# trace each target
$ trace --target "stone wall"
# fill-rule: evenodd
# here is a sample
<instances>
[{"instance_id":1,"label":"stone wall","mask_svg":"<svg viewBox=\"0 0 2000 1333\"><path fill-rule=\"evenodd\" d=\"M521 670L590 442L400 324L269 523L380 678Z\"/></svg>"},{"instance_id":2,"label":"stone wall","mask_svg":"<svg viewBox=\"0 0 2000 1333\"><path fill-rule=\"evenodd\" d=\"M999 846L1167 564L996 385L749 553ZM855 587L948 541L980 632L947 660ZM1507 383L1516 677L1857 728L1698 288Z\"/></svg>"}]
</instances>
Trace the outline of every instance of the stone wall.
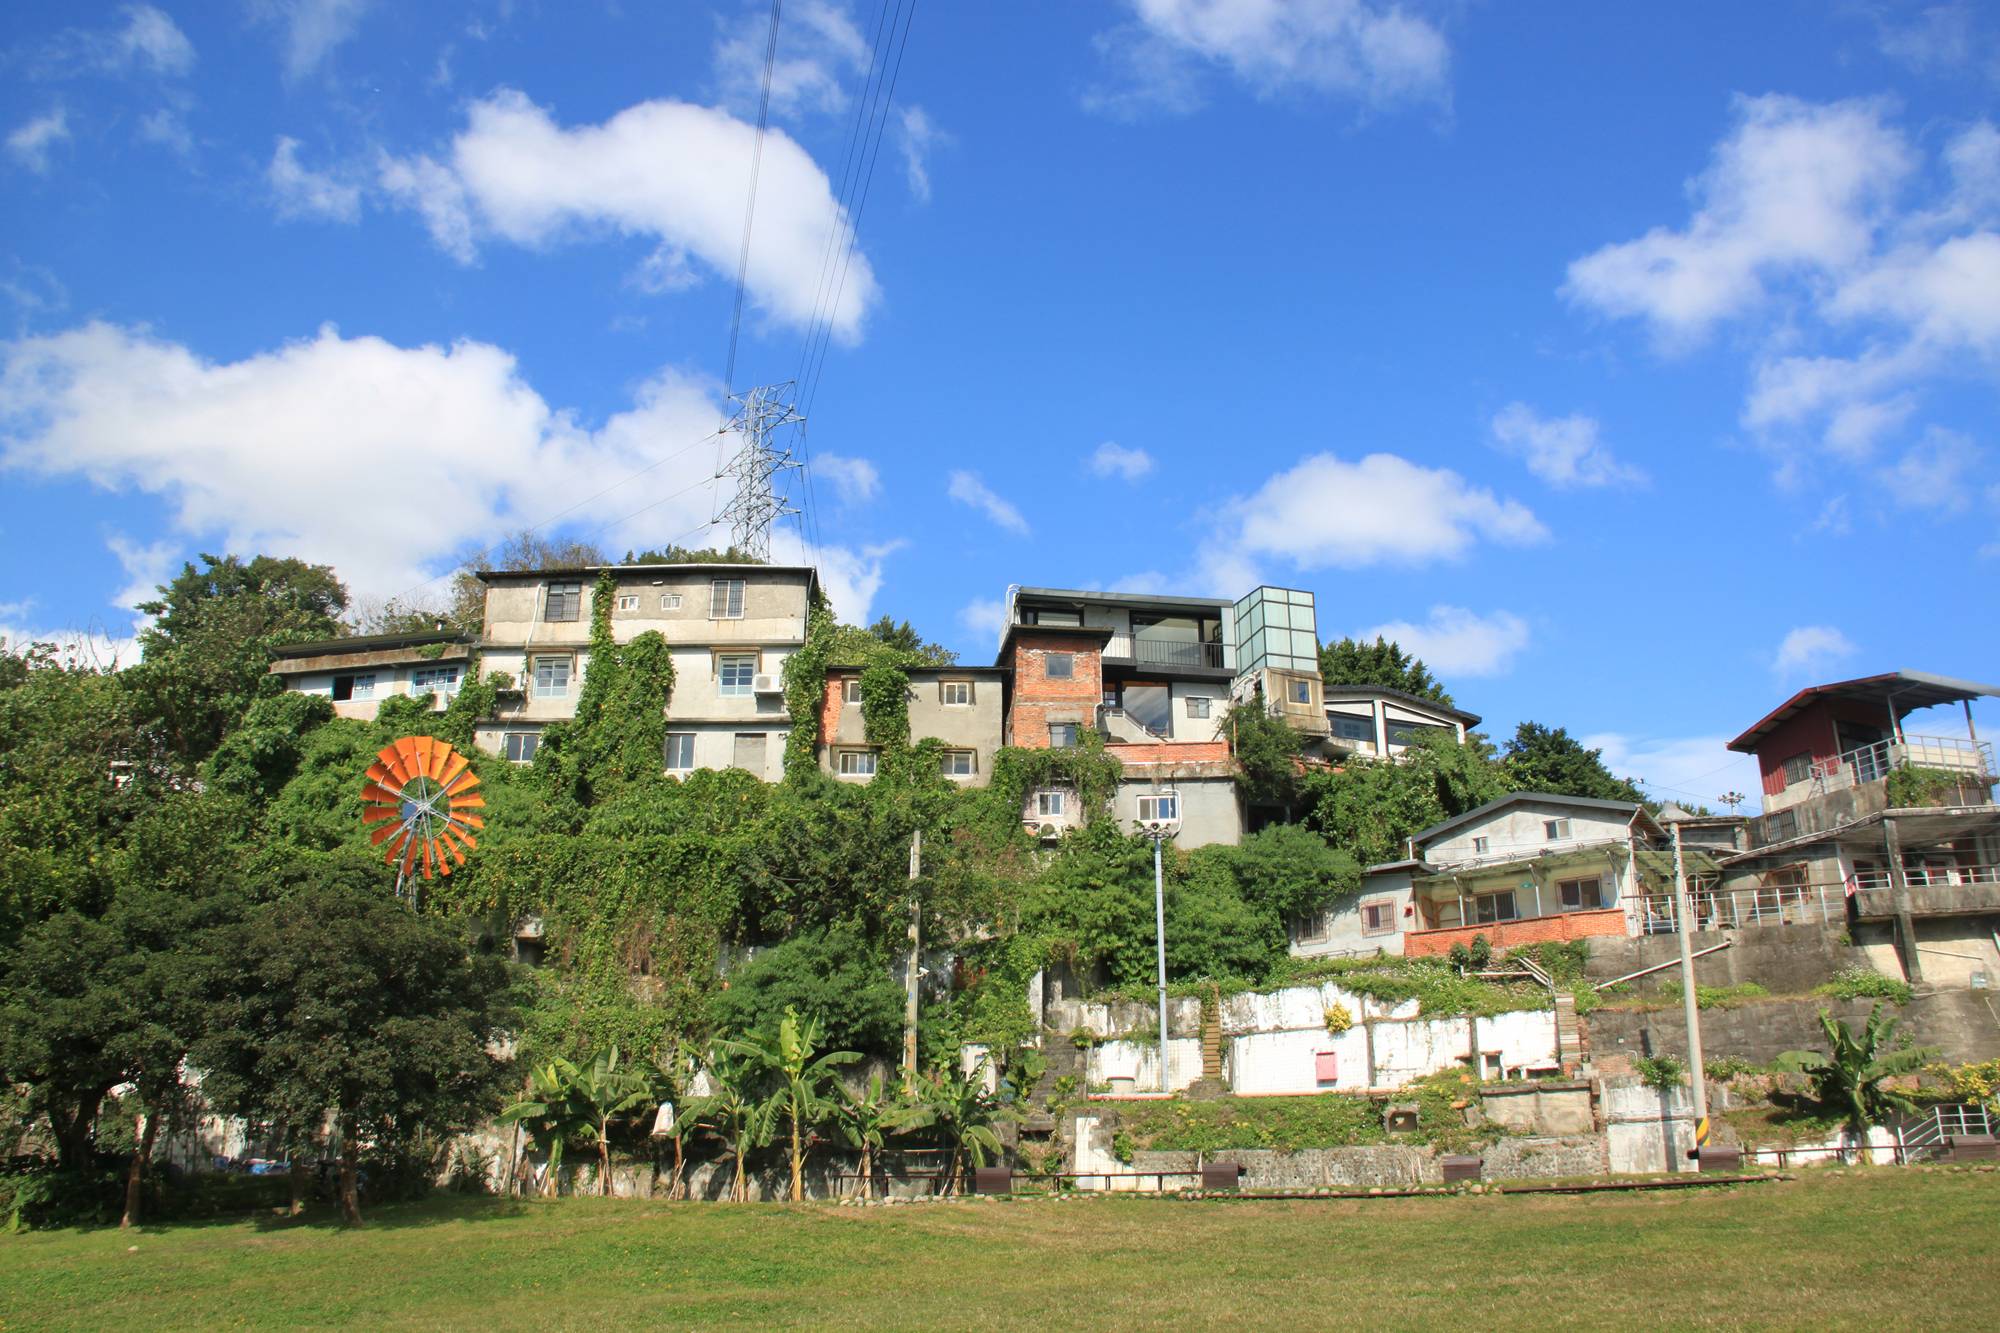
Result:
<instances>
[{"instance_id":1,"label":"stone wall","mask_svg":"<svg viewBox=\"0 0 2000 1333\"><path fill-rule=\"evenodd\" d=\"M1722 986L1752 981L1780 994L1809 991L1846 966L1866 965L1865 952L1850 945L1846 922L1759 926L1727 931L1696 931L1689 942L1696 951L1727 943L1730 947L1694 959L1695 978L1700 985ZM1602 983L1643 968L1679 961L1678 935L1662 934L1629 938L1592 938L1585 973L1591 983ZM1642 992L1656 991L1662 981L1679 981L1678 970L1672 968L1626 983L1631 990Z\"/></svg>"},{"instance_id":2,"label":"stone wall","mask_svg":"<svg viewBox=\"0 0 2000 1333\"><path fill-rule=\"evenodd\" d=\"M1443 1183L1441 1154L1427 1146L1369 1145L1299 1150L1242 1149L1222 1150L1202 1155L1200 1161L1243 1167L1241 1186L1246 1189L1379 1188L1410 1188ZM1570 1136L1505 1138L1480 1150L1484 1180L1514 1180L1603 1175L1608 1167L1604 1138L1598 1134ZM1137 1151L1129 1170L1140 1172L1191 1172L1196 1169L1197 1153Z\"/></svg>"},{"instance_id":3,"label":"stone wall","mask_svg":"<svg viewBox=\"0 0 2000 1333\"><path fill-rule=\"evenodd\" d=\"M1734 1008L1701 1010L1704 1052L1708 1059L1730 1056L1765 1065L1787 1050L1824 1050L1825 1038L1817 1016L1823 1008L1854 1029L1865 1023L1874 1001L1805 997L1748 1003ZM1900 1033L1916 1045L1938 1047L1944 1059L1952 1063L2000 1058L2000 999L1991 991L1944 990L1920 995L1898 1010ZM1615 1055L1643 1056L1665 1052L1684 1059L1687 1046L1683 1009L1677 1005L1646 1012L1599 1010L1582 1019L1591 1058L1599 1063Z\"/></svg>"}]
</instances>

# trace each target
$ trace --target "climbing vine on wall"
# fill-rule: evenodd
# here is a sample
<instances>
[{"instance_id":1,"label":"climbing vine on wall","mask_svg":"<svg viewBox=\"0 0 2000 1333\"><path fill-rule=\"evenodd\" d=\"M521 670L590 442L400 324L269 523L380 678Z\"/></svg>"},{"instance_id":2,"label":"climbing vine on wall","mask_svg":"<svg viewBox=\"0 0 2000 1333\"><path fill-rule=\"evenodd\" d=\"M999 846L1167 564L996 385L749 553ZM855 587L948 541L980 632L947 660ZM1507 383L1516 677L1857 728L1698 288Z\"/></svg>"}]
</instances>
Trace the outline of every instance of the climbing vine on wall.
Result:
<instances>
[{"instance_id":1,"label":"climbing vine on wall","mask_svg":"<svg viewBox=\"0 0 2000 1333\"><path fill-rule=\"evenodd\" d=\"M1003 747L995 756L991 788L1016 817L1031 790L1049 787L1067 787L1076 793L1086 823L1095 820L1108 812L1124 769L1120 761L1106 753L1102 737L1092 729L1079 729L1079 742L1075 747L1030 749L1017 747Z\"/></svg>"},{"instance_id":2,"label":"climbing vine on wall","mask_svg":"<svg viewBox=\"0 0 2000 1333\"><path fill-rule=\"evenodd\" d=\"M592 595L590 649L574 721L546 726L536 758L536 771L552 795L581 806L633 784L659 780L663 768L666 714L675 681L673 661L664 636L649 630L621 647L615 640L611 622L616 596L616 579L608 569L597 578Z\"/></svg>"},{"instance_id":3,"label":"climbing vine on wall","mask_svg":"<svg viewBox=\"0 0 2000 1333\"><path fill-rule=\"evenodd\" d=\"M832 609L816 587L812 593L803 645L786 659L782 673L784 695L792 723L785 746L784 770L787 781L798 784L817 772L816 757L828 664L835 631Z\"/></svg>"}]
</instances>

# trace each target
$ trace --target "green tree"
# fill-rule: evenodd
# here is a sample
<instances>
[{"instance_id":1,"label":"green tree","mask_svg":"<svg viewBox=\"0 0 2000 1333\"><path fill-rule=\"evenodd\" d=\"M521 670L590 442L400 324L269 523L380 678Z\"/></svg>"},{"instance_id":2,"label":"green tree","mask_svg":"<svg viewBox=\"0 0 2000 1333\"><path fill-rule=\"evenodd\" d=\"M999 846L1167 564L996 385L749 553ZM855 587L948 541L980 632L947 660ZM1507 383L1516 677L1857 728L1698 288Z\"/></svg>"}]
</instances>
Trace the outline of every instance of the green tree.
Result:
<instances>
[{"instance_id":1,"label":"green tree","mask_svg":"<svg viewBox=\"0 0 2000 1333\"><path fill-rule=\"evenodd\" d=\"M949 1147L947 1192L962 1193L964 1166L980 1167L1003 1152L995 1125L1015 1115L979 1082L948 1069L935 1067L916 1078L910 1103L896 1119L899 1127L909 1130L929 1130Z\"/></svg>"},{"instance_id":2,"label":"green tree","mask_svg":"<svg viewBox=\"0 0 2000 1333\"><path fill-rule=\"evenodd\" d=\"M1911 1114L1916 1106L1909 1097L1889 1086L1887 1081L1916 1073L1938 1056L1937 1048L1898 1046L1894 1040L1898 1022L1885 1002L1875 1003L1861 1031L1856 1033L1823 1009L1818 1016L1829 1046L1827 1053L1792 1051L1780 1055L1776 1067L1804 1073L1811 1081L1812 1097L1821 1114L1838 1117L1866 1153L1869 1131L1895 1114Z\"/></svg>"},{"instance_id":3,"label":"green tree","mask_svg":"<svg viewBox=\"0 0 2000 1333\"><path fill-rule=\"evenodd\" d=\"M559 1194L561 1164L567 1144L585 1133L591 1122L590 1110L576 1093L583 1074L574 1063L557 1055L531 1067L521 1096L504 1107L497 1117L498 1123L519 1125L534 1145L544 1153L547 1165L543 1191L551 1199Z\"/></svg>"},{"instance_id":4,"label":"green tree","mask_svg":"<svg viewBox=\"0 0 2000 1333\"><path fill-rule=\"evenodd\" d=\"M1614 776L1602 762L1601 750L1586 748L1560 727L1551 728L1525 720L1504 747L1500 765L1511 790L1640 803L1646 799L1633 782Z\"/></svg>"},{"instance_id":5,"label":"green tree","mask_svg":"<svg viewBox=\"0 0 2000 1333\"><path fill-rule=\"evenodd\" d=\"M829 655L830 664L848 667L882 665L902 668L951 666L957 663L956 653L936 643L925 641L908 620L899 622L885 615L866 627L844 624L836 626Z\"/></svg>"},{"instance_id":6,"label":"green tree","mask_svg":"<svg viewBox=\"0 0 2000 1333\"><path fill-rule=\"evenodd\" d=\"M333 637L341 632L340 616L349 602L346 590L331 568L288 558L257 556L249 561L203 554L204 569L190 563L152 600L138 606L156 620L138 636L143 658L130 672L132 690L169 751L188 766L208 757L262 689L275 645Z\"/></svg>"},{"instance_id":7,"label":"green tree","mask_svg":"<svg viewBox=\"0 0 2000 1333\"><path fill-rule=\"evenodd\" d=\"M872 1072L865 1086L858 1091L841 1084L836 1116L841 1135L860 1152L859 1170L861 1194L865 1201L873 1198L873 1172L888 1139L900 1126L903 1104L895 1092L886 1088L882 1073Z\"/></svg>"},{"instance_id":8,"label":"green tree","mask_svg":"<svg viewBox=\"0 0 2000 1333\"><path fill-rule=\"evenodd\" d=\"M1254 701L1232 705L1222 729L1229 739L1237 771L1236 782L1247 804L1283 807L1288 812L1297 803L1301 772L1299 757L1303 748L1303 735L1281 718L1271 715L1260 694Z\"/></svg>"},{"instance_id":9,"label":"green tree","mask_svg":"<svg viewBox=\"0 0 2000 1333\"><path fill-rule=\"evenodd\" d=\"M882 1053L894 1050L900 1039L904 1002L903 991L886 972L886 951L870 943L859 926L851 922L805 931L764 951L728 976L728 988L717 992L709 1011L714 1028L769 1045L777 1040L784 1016L794 1012L813 1025L830 1048Z\"/></svg>"},{"instance_id":10,"label":"green tree","mask_svg":"<svg viewBox=\"0 0 2000 1333\"><path fill-rule=\"evenodd\" d=\"M218 932L216 981L208 996L210 1028L196 1045L192 1060L204 1073L204 1093L217 1109L267 1124L314 1127L331 1117L340 1139L340 1205L349 1224L361 1222L356 1180L361 1147L392 1153L423 1134L442 1137L472 1125L495 1108L506 1066L488 1047L507 1021L505 968L497 959L469 956L459 932L442 921L418 917L392 897L377 864L351 857L320 857L300 862L275 899L252 909L238 926Z\"/></svg>"},{"instance_id":11,"label":"green tree","mask_svg":"<svg viewBox=\"0 0 2000 1333\"><path fill-rule=\"evenodd\" d=\"M730 564L761 565L769 562L733 545L721 550L710 548L691 548L671 544L664 548L650 548L635 554L628 550L624 564Z\"/></svg>"},{"instance_id":12,"label":"green tree","mask_svg":"<svg viewBox=\"0 0 2000 1333\"><path fill-rule=\"evenodd\" d=\"M1325 685L1371 685L1395 689L1449 706L1453 705L1452 697L1431 674L1423 662L1406 653L1395 643L1378 636L1372 644L1345 637L1328 643L1320 649L1321 674Z\"/></svg>"},{"instance_id":13,"label":"green tree","mask_svg":"<svg viewBox=\"0 0 2000 1333\"><path fill-rule=\"evenodd\" d=\"M723 1043L712 1052L705 1068L711 1091L689 1102L689 1117L712 1128L722 1140L733 1167L731 1196L740 1203L749 1201L748 1163L750 1152L770 1142L779 1103L765 1095L766 1063L755 1056L743 1054Z\"/></svg>"},{"instance_id":14,"label":"green tree","mask_svg":"<svg viewBox=\"0 0 2000 1333\"><path fill-rule=\"evenodd\" d=\"M854 1051L821 1051L819 1025L810 1018L802 1020L796 1010L788 1008L781 1018L775 1040L769 1045L731 1039L717 1043L721 1048L767 1070L772 1086L769 1101L774 1121L783 1123L788 1134L791 1201L803 1201L803 1161L816 1129L837 1116L838 1067L862 1058Z\"/></svg>"}]
</instances>

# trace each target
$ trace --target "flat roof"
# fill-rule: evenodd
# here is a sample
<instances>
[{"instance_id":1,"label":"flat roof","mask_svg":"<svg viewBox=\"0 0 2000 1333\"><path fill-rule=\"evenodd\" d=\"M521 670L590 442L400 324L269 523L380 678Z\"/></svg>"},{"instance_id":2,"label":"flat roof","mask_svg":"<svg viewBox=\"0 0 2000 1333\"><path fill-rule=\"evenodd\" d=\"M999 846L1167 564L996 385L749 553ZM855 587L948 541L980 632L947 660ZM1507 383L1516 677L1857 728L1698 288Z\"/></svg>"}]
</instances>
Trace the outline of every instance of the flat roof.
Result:
<instances>
[{"instance_id":1,"label":"flat roof","mask_svg":"<svg viewBox=\"0 0 2000 1333\"><path fill-rule=\"evenodd\" d=\"M1021 632L1072 637L1091 641L1100 645L1106 644L1116 631L1108 627L1076 626L1056 626L1009 624L1004 631L994 665L1004 667L1013 640L1016 634Z\"/></svg>"},{"instance_id":2,"label":"flat roof","mask_svg":"<svg viewBox=\"0 0 2000 1333\"><path fill-rule=\"evenodd\" d=\"M1096 601L1132 606L1168 606L1209 609L1233 609L1234 600L1226 598L1207 598L1020 586L1015 589L1016 600L1032 597L1057 600Z\"/></svg>"},{"instance_id":3,"label":"flat roof","mask_svg":"<svg viewBox=\"0 0 2000 1333\"><path fill-rule=\"evenodd\" d=\"M1753 754L1759 741L1821 698L1877 703L1896 709L1897 720L1918 709L1982 697L2000 697L2000 687L1922 672L1897 671L1804 688L1726 745L1733 751Z\"/></svg>"},{"instance_id":4,"label":"flat roof","mask_svg":"<svg viewBox=\"0 0 2000 1333\"><path fill-rule=\"evenodd\" d=\"M1413 835L1413 840L1422 843L1451 830L1478 819L1487 814L1514 804L1542 803L1628 814L1644 813L1643 807L1635 803L1534 792L1516 792L1505 795L1458 816L1420 831Z\"/></svg>"},{"instance_id":5,"label":"flat roof","mask_svg":"<svg viewBox=\"0 0 2000 1333\"><path fill-rule=\"evenodd\" d=\"M1338 694L1356 694L1393 700L1416 708L1445 714L1454 717L1468 727L1475 726L1483 720L1480 716L1443 703L1391 687L1375 685L1342 685L1323 685L1323 699Z\"/></svg>"},{"instance_id":6,"label":"flat roof","mask_svg":"<svg viewBox=\"0 0 2000 1333\"><path fill-rule=\"evenodd\" d=\"M276 645L270 649L273 656L278 658L321 656L331 654L376 651L454 643L469 645L471 638L458 629L348 636Z\"/></svg>"},{"instance_id":7,"label":"flat roof","mask_svg":"<svg viewBox=\"0 0 2000 1333\"><path fill-rule=\"evenodd\" d=\"M1000 665L988 665L984 666L955 664L946 666L918 665L899 668L906 676L955 675L1004 676L1011 674L1012 667ZM828 674L857 675L867 669L867 664L853 663L830 663L827 668Z\"/></svg>"},{"instance_id":8,"label":"flat roof","mask_svg":"<svg viewBox=\"0 0 2000 1333\"><path fill-rule=\"evenodd\" d=\"M482 581L543 578L553 574L596 574L601 572L688 571L713 571L806 574L816 579L816 567L808 566L721 562L684 562L680 563L613 564L574 566L559 566L520 570L476 570L473 575Z\"/></svg>"}]
</instances>

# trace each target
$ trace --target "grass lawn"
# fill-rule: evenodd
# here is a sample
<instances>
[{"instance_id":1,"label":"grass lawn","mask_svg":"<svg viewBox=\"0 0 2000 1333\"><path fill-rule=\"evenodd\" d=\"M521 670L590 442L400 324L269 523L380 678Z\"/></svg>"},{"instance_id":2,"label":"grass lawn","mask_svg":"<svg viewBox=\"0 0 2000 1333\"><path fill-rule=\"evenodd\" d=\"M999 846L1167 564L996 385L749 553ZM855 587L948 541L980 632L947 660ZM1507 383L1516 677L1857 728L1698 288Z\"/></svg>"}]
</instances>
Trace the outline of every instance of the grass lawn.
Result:
<instances>
[{"instance_id":1,"label":"grass lawn","mask_svg":"<svg viewBox=\"0 0 2000 1333\"><path fill-rule=\"evenodd\" d=\"M1363 1201L1199 1203L1149 1199L990 1201L870 1209L571 1200L525 1203L459 1198L375 1209L367 1228L349 1233L325 1220L263 1220L0 1237L0 1329L279 1326L546 1328L724 1324L939 1327L1064 1324L1543 1328L1559 1326L1993 1326L2000 1281L2000 1175L1881 1169L1752 1186L1658 1193Z\"/></svg>"}]
</instances>

